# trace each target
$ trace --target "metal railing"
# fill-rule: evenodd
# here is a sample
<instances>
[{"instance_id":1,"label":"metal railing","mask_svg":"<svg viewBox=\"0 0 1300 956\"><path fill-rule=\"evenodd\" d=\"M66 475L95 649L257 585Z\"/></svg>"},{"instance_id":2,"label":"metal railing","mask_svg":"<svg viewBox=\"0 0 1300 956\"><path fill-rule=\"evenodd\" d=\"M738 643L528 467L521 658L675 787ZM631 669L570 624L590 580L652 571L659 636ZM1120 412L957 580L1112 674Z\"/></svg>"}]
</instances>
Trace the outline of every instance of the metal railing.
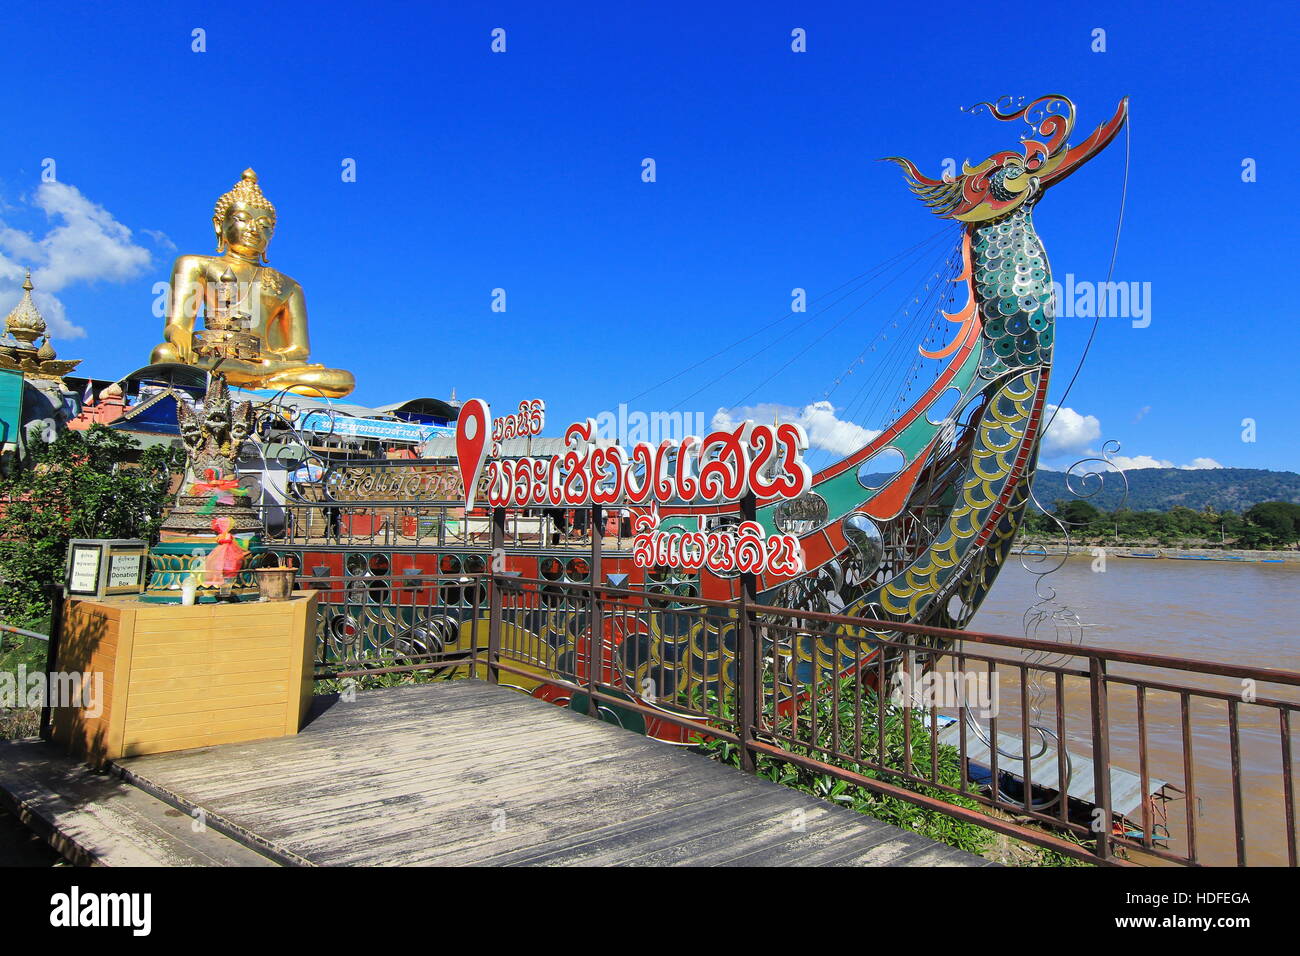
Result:
<instances>
[{"instance_id":1,"label":"metal railing","mask_svg":"<svg viewBox=\"0 0 1300 956\"><path fill-rule=\"evenodd\" d=\"M484 548L491 542L493 530L491 513L484 511L467 514L456 503L364 502L294 501L259 505L259 515L266 528L267 547L327 549L337 548ZM512 550L590 551L592 534L587 509L510 509L506 519L502 546ZM605 547L617 550L631 546L630 518L611 517L600 522Z\"/></svg>"},{"instance_id":2,"label":"metal railing","mask_svg":"<svg viewBox=\"0 0 1300 956\"><path fill-rule=\"evenodd\" d=\"M1148 860L1185 864L1297 861L1294 797L1294 712L1300 708L1300 673L763 606L741 597L738 602L488 573L470 575L395 575L386 579L306 578L305 585L322 587L319 677L436 670L449 677L479 676L678 744L724 741L738 747L741 767L751 773L762 760L776 760L1084 860L1107 864ZM331 644L328 622L369 613L377 625L346 648ZM926 688L965 688L947 699L906 686L906 675L925 675ZM1127 806L1116 806L1116 779L1126 788ZM994 694L995 706L977 696L977 685Z\"/></svg>"},{"instance_id":3,"label":"metal railing","mask_svg":"<svg viewBox=\"0 0 1300 956\"><path fill-rule=\"evenodd\" d=\"M0 620L0 633L6 634L10 634L27 639L33 639L45 642L49 642L49 636L44 634L5 623Z\"/></svg>"},{"instance_id":4,"label":"metal railing","mask_svg":"<svg viewBox=\"0 0 1300 956\"><path fill-rule=\"evenodd\" d=\"M481 647L486 648L485 619L490 577L482 574L424 573L412 568L378 575L369 571L336 575L314 573L298 576L298 587L319 591L317 602L315 669L317 679L433 669L449 676L468 676L473 671L457 672L472 664Z\"/></svg>"}]
</instances>

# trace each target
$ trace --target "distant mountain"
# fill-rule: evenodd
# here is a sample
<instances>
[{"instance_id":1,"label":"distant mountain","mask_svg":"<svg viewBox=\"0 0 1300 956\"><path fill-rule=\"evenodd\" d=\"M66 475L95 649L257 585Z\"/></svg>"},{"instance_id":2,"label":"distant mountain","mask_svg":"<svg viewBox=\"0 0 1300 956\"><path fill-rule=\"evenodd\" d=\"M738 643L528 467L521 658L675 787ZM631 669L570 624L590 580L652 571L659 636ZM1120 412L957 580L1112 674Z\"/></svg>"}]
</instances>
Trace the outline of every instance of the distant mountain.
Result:
<instances>
[{"instance_id":1,"label":"distant mountain","mask_svg":"<svg viewBox=\"0 0 1300 956\"><path fill-rule=\"evenodd\" d=\"M1300 474L1294 472L1236 468L1185 470L1173 468L1127 470L1128 496L1124 501L1124 480L1110 470L1102 491L1087 500L1100 509L1109 511L1123 505L1130 509L1166 511L1179 505L1199 511L1209 505L1215 510L1241 512L1262 501L1285 501L1300 504ZM1067 488L1065 472L1039 470L1034 480L1034 496L1049 509L1055 500L1072 498ZM1072 484L1086 492L1092 490L1075 479Z\"/></svg>"}]
</instances>

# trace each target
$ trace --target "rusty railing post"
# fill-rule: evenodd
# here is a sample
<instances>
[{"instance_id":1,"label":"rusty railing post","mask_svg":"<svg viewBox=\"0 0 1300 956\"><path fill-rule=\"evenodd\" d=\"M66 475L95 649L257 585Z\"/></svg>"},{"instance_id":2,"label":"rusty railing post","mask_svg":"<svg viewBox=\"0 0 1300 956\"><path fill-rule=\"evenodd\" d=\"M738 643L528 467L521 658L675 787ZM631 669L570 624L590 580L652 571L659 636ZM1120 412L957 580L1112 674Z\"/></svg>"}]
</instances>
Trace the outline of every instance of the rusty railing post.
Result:
<instances>
[{"instance_id":1,"label":"rusty railing post","mask_svg":"<svg viewBox=\"0 0 1300 956\"><path fill-rule=\"evenodd\" d=\"M757 633L752 623L750 608L756 601L756 575L744 572L740 577L740 591L738 605L735 681L736 687L736 728L739 741L741 770L752 774L756 772L755 756L751 746L757 721L758 669L761 663L757 645ZM756 499L751 491L740 500L741 521L756 521Z\"/></svg>"},{"instance_id":2,"label":"rusty railing post","mask_svg":"<svg viewBox=\"0 0 1300 956\"><path fill-rule=\"evenodd\" d=\"M46 659L46 691L41 709L39 729L39 737L47 741L51 739L51 730L52 712L51 705L52 689L56 685L52 675L57 671L65 598L64 586L61 582L49 586L51 609Z\"/></svg>"},{"instance_id":3,"label":"rusty railing post","mask_svg":"<svg viewBox=\"0 0 1300 956\"><path fill-rule=\"evenodd\" d=\"M487 666L487 680L494 684L499 682L499 663L501 644L502 599L498 575L505 567L498 568L498 562L503 562L506 521L506 510L502 507L492 508L491 545L489 568L489 604Z\"/></svg>"},{"instance_id":4,"label":"rusty railing post","mask_svg":"<svg viewBox=\"0 0 1300 956\"><path fill-rule=\"evenodd\" d=\"M470 663L467 676L472 679L476 674L479 655L479 634L478 623L481 611L481 599L486 596L484 582L491 582L491 561L489 560L486 570L476 576L473 586L473 599L470 619L471 623L470 634ZM441 568L439 564L431 591L431 604L439 602L441 593Z\"/></svg>"},{"instance_id":5,"label":"rusty railing post","mask_svg":"<svg viewBox=\"0 0 1300 956\"><path fill-rule=\"evenodd\" d=\"M590 510L591 554L589 577L591 585L589 616L588 666L589 670L589 715L600 720L600 709L596 696L603 663L603 630L598 589L602 572L602 530L600 526L603 519L602 508L593 502Z\"/></svg>"},{"instance_id":6,"label":"rusty railing post","mask_svg":"<svg viewBox=\"0 0 1300 956\"><path fill-rule=\"evenodd\" d=\"M1097 828L1097 855L1104 860L1109 860L1111 856L1113 818L1111 802L1108 709L1105 660L1095 656L1090 659L1090 696L1092 727L1092 754L1094 766L1094 815L1099 809L1103 817L1094 824Z\"/></svg>"}]
</instances>

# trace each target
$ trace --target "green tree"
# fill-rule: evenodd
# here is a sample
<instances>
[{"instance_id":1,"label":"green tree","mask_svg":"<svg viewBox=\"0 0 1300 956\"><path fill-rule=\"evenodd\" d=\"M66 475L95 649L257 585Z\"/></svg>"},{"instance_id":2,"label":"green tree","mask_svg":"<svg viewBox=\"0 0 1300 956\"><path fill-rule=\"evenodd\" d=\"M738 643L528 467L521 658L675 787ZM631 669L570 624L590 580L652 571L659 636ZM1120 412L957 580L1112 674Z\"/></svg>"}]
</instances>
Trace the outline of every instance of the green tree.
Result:
<instances>
[{"instance_id":1,"label":"green tree","mask_svg":"<svg viewBox=\"0 0 1300 956\"><path fill-rule=\"evenodd\" d=\"M1224 511L1221 516L1221 528L1223 537L1230 542L1240 538L1244 533L1246 527L1244 517L1232 511Z\"/></svg>"},{"instance_id":2,"label":"green tree","mask_svg":"<svg viewBox=\"0 0 1300 956\"><path fill-rule=\"evenodd\" d=\"M152 542L157 532L172 473L183 465L183 455L179 450L157 445L144 451L135 467L124 464L137 448L133 439L124 433L97 425L86 431L65 431L52 445L35 445L25 466L0 482L0 576L5 584L0 590L0 616L16 624L33 623L42 619L48 610L47 585L61 580L69 540L77 538L141 538Z\"/></svg>"},{"instance_id":3,"label":"green tree","mask_svg":"<svg viewBox=\"0 0 1300 956\"><path fill-rule=\"evenodd\" d=\"M1300 505L1282 501L1269 501L1256 504L1244 513L1245 527L1242 537L1251 546L1265 545L1284 546L1300 541Z\"/></svg>"},{"instance_id":4,"label":"green tree","mask_svg":"<svg viewBox=\"0 0 1300 956\"><path fill-rule=\"evenodd\" d=\"M1101 527L1104 515L1100 510L1088 501L1079 499L1057 502L1055 512L1060 519L1067 524L1068 529L1081 532L1092 530L1094 525Z\"/></svg>"}]
</instances>

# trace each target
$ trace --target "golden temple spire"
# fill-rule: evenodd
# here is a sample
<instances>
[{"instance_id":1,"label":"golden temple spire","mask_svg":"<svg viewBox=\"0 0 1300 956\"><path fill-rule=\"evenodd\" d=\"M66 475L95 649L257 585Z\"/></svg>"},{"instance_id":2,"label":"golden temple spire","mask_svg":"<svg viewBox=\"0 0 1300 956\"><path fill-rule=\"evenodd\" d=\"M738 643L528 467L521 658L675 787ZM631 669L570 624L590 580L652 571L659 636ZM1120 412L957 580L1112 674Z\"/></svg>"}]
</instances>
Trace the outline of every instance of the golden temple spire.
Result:
<instances>
[{"instance_id":1,"label":"golden temple spire","mask_svg":"<svg viewBox=\"0 0 1300 956\"><path fill-rule=\"evenodd\" d=\"M32 298L33 285L29 269L22 287L23 295L19 302L7 316L5 322L5 331L27 348L33 348L35 340L46 333L47 325Z\"/></svg>"},{"instance_id":2,"label":"golden temple spire","mask_svg":"<svg viewBox=\"0 0 1300 956\"><path fill-rule=\"evenodd\" d=\"M57 380L72 370L81 360L59 361L47 331L47 324L32 298L33 286L29 269L22 284L23 296L5 319L5 339L0 340L0 368L19 371L32 378ZM37 339L44 337L39 349L35 344Z\"/></svg>"}]
</instances>

